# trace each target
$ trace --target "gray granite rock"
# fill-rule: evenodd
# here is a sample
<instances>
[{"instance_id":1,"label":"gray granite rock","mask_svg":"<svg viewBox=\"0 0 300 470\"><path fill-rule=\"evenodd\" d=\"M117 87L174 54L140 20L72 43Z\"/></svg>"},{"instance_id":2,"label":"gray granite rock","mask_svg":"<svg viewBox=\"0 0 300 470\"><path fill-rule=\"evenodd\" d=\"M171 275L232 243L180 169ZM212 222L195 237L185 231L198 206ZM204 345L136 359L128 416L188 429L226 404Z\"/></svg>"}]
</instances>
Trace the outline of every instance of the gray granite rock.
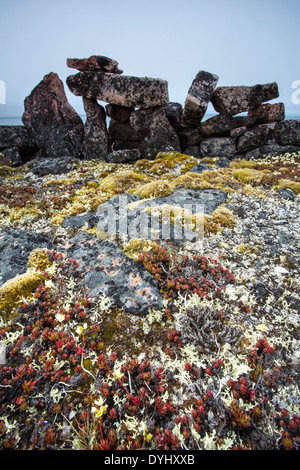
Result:
<instances>
[{"instance_id":1,"label":"gray granite rock","mask_svg":"<svg viewBox=\"0 0 300 470\"><path fill-rule=\"evenodd\" d=\"M158 288L154 277L150 275L141 262L137 262L126 256L114 243L107 241L101 241L95 236L82 232L70 240L66 244L59 247L59 251L65 253L69 258L74 259L78 262L78 269L80 282L88 291L90 296L96 299L103 295L110 297L116 306L124 309L129 313L141 316L145 316L153 308L162 308L162 296Z\"/></svg>"},{"instance_id":2,"label":"gray granite rock","mask_svg":"<svg viewBox=\"0 0 300 470\"><path fill-rule=\"evenodd\" d=\"M25 273L28 267L27 265L28 257L32 250L39 248L46 248L50 250L54 248L50 238L46 236L31 231L12 229L2 229L0 232L0 287L7 281L20 274Z\"/></svg>"}]
</instances>

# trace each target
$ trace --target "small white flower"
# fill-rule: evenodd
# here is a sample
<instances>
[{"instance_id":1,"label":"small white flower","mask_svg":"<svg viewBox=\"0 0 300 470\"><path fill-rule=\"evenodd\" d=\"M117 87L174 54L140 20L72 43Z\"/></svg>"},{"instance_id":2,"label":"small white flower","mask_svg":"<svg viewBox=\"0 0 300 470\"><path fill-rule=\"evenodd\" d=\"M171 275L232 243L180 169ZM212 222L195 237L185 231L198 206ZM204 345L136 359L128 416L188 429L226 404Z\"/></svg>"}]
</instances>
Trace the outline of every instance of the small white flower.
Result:
<instances>
[{"instance_id":1,"label":"small white flower","mask_svg":"<svg viewBox=\"0 0 300 470\"><path fill-rule=\"evenodd\" d=\"M57 313L56 318L59 322L63 322L64 318L65 318L63 314L58 314Z\"/></svg>"}]
</instances>

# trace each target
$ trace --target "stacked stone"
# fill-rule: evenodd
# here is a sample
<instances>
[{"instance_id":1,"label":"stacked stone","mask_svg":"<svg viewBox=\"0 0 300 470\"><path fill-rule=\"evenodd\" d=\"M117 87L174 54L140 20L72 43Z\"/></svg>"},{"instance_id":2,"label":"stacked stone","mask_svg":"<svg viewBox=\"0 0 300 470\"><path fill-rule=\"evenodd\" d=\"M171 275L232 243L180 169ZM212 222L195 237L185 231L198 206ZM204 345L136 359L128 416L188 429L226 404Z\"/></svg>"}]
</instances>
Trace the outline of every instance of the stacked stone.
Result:
<instances>
[{"instance_id":1,"label":"stacked stone","mask_svg":"<svg viewBox=\"0 0 300 470\"><path fill-rule=\"evenodd\" d=\"M279 97L278 86L276 82L251 86L230 86L216 87L218 80L218 76L201 71L196 76L188 92L181 118L181 123L178 133L181 145L181 151L199 158L221 156L230 159L236 157L247 158L258 158L266 154L279 154L299 151L300 143L300 120L285 120L285 109L283 103L265 103ZM218 114L205 121L201 121L208 106L210 101Z\"/></svg>"},{"instance_id":2,"label":"stacked stone","mask_svg":"<svg viewBox=\"0 0 300 470\"><path fill-rule=\"evenodd\" d=\"M168 120L164 107L169 104L168 84L165 80L145 77L124 76L118 66L118 62L103 56L92 56L87 59L67 59L67 65L72 68L76 68L80 73L69 76L66 81L71 92L78 96L82 96L87 117L84 131L83 156L88 159L93 158L103 159L110 162L121 162L135 160L142 158L154 158L158 152L170 149L181 151L178 136ZM97 100L108 103L105 108L98 104ZM109 129L106 125L106 115L110 118Z\"/></svg>"},{"instance_id":3,"label":"stacked stone","mask_svg":"<svg viewBox=\"0 0 300 470\"><path fill-rule=\"evenodd\" d=\"M168 82L159 78L127 76L119 69L117 61L103 56L96 55L85 59L67 58L67 66L79 72L66 78L67 86L74 95L81 96L86 114L85 124L67 100L63 83L56 73L51 72L34 88L24 102L23 126L0 126L0 164L20 165L35 157L35 163L31 169L40 176L51 173L58 174L69 171L74 160L79 158L96 159L119 163L138 160L144 158L153 160L160 151L178 151L200 158L208 157L245 158L259 158L264 155L280 154L300 151L300 120L285 120L284 103L268 103L279 96L278 86L276 82L251 86L217 86L219 76L202 70L197 73L188 91L184 106L179 103L169 102ZM202 121L210 102L218 114L209 119ZM97 100L108 104L101 106Z\"/></svg>"}]
</instances>

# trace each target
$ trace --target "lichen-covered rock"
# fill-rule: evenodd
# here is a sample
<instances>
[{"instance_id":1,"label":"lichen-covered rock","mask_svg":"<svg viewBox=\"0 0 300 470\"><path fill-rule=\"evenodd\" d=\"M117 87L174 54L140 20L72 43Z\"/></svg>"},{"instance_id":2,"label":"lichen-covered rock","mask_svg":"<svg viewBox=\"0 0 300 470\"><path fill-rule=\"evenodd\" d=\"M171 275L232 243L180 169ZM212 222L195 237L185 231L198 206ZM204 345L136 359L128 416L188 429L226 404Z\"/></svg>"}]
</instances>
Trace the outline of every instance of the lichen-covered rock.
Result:
<instances>
[{"instance_id":1,"label":"lichen-covered rock","mask_svg":"<svg viewBox=\"0 0 300 470\"><path fill-rule=\"evenodd\" d=\"M107 155L105 160L109 163L119 163L134 162L140 159L141 159L141 153L139 149L133 149L114 150Z\"/></svg>"},{"instance_id":2,"label":"lichen-covered rock","mask_svg":"<svg viewBox=\"0 0 300 470\"><path fill-rule=\"evenodd\" d=\"M207 157L221 157L223 156L229 158L227 159L232 159L236 153L235 140L229 137L215 137L213 138L209 138L202 141L200 145L200 150L202 158Z\"/></svg>"},{"instance_id":3,"label":"lichen-covered rock","mask_svg":"<svg viewBox=\"0 0 300 470\"><path fill-rule=\"evenodd\" d=\"M68 156L62 157L58 157L54 159L50 157L44 157L43 154L38 153L36 157L30 164L30 171L36 175L41 177L49 174L58 175L62 174L67 173L71 171L73 163L77 162L78 160L74 158Z\"/></svg>"},{"instance_id":4,"label":"lichen-covered rock","mask_svg":"<svg viewBox=\"0 0 300 470\"><path fill-rule=\"evenodd\" d=\"M123 72L118 67L119 63L115 60L104 56L98 55L94 55L87 58L80 59L76 58L67 58L67 67L72 68L82 71L100 71L120 74Z\"/></svg>"},{"instance_id":5,"label":"lichen-covered rock","mask_svg":"<svg viewBox=\"0 0 300 470\"><path fill-rule=\"evenodd\" d=\"M141 152L142 158L155 158L158 153L170 150L180 151L180 143L177 134L167 118L166 113L163 107L154 107L154 108L134 110L130 117L130 124L136 133L141 144L139 148Z\"/></svg>"},{"instance_id":6,"label":"lichen-covered rock","mask_svg":"<svg viewBox=\"0 0 300 470\"><path fill-rule=\"evenodd\" d=\"M219 78L218 76L205 71L200 71L193 80L192 84L189 89L185 102L182 117L182 123L186 126L194 127L198 127L207 109L208 104L213 94L215 88L217 84Z\"/></svg>"},{"instance_id":7,"label":"lichen-covered rock","mask_svg":"<svg viewBox=\"0 0 300 470\"><path fill-rule=\"evenodd\" d=\"M186 152L186 148L194 146L201 144L200 143L203 139L203 137L200 131L200 128L192 127L187 127L181 126L179 130L178 131L178 136L180 141L181 149L181 150Z\"/></svg>"},{"instance_id":8,"label":"lichen-covered rock","mask_svg":"<svg viewBox=\"0 0 300 470\"><path fill-rule=\"evenodd\" d=\"M255 120L247 117L248 116L231 116L218 114L218 115L212 117L201 123L199 129L201 133L205 138L210 137L222 136L232 129L239 128L243 126L247 126L249 127L255 123Z\"/></svg>"},{"instance_id":9,"label":"lichen-covered rock","mask_svg":"<svg viewBox=\"0 0 300 470\"><path fill-rule=\"evenodd\" d=\"M277 98L279 97L278 84L275 82L271 83L265 84L259 84L252 86L224 86L216 88L212 96L211 101L216 111L222 114L234 115L254 108L267 101Z\"/></svg>"},{"instance_id":10,"label":"lichen-covered rock","mask_svg":"<svg viewBox=\"0 0 300 470\"><path fill-rule=\"evenodd\" d=\"M83 123L80 117L69 103L66 96L63 84L56 73L51 72L33 89L30 95L26 98L24 103L25 109L22 120L27 130L31 133L45 157L55 158L68 156L71 157L77 157L81 155L81 150L83 138Z\"/></svg>"},{"instance_id":11,"label":"lichen-covered rock","mask_svg":"<svg viewBox=\"0 0 300 470\"><path fill-rule=\"evenodd\" d=\"M203 190L195 189L176 188L175 190L165 196L153 197L148 200L140 199L138 195L125 193L114 197L98 207L96 215L98 230L105 233L109 236L116 234L121 237L125 237L130 240L135 238L149 240L157 239L166 240L171 240L175 243L183 243L187 241L194 241L203 235L203 233L197 233L187 223L184 227L181 222L186 214L186 222L190 215L199 214L211 214L227 199L227 192L216 189L207 189ZM180 223L174 225L174 214L180 219Z\"/></svg>"},{"instance_id":12,"label":"lichen-covered rock","mask_svg":"<svg viewBox=\"0 0 300 470\"><path fill-rule=\"evenodd\" d=\"M129 313L141 316L147 315L150 309L162 307L162 297L156 284L154 277L148 273L141 262L137 262L126 256L114 243L107 241L102 242L95 236L85 233L81 233L71 239L64 245L58 249L65 253L68 257L76 260L78 264L78 270L81 284L88 290L90 296L97 299L103 295L110 297L117 307L123 308Z\"/></svg>"},{"instance_id":13,"label":"lichen-covered rock","mask_svg":"<svg viewBox=\"0 0 300 470\"><path fill-rule=\"evenodd\" d=\"M82 153L85 159L105 160L108 152L110 151L110 141L107 129L106 120L106 114L104 108L98 104L97 100L83 97L83 103L86 114L86 121L84 125L84 138L82 148Z\"/></svg>"},{"instance_id":14,"label":"lichen-covered rock","mask_svg":"<svg viewBox=\"0 0 300 470\"><path fill-rule=\"evenodd\" d=\"M7 281L18 275L25 273L27 269L27 263L30 253L37 248L43 248L54 249L50 238L40 234L24 230L4 229L0 231L0 287Z\"/></svg>"},{"instance_id":15,"label":"lichen-covered rock","mask_svg":"<svg viewBox=\"0 0 300 470\"><path fill-rule=\"evenodd\" d=\"M22 165L23 162L22 161L20 150L18 147L13 147L11 148L3 149L1 153L7 158L12 166L18 166Z\"/></svg>"},{"instance_id":16,"label":"lichen-covered rock","mask_svg":"<svg viewBox=\"0 0 300 470\"><path fill-rule=\"evenodd\" d=\"M257 127L247 131L242 136L238 137L236 143L236 147L239 152L246 152L252 150L261 146L265 143L269 132L267 128L260 126L262 127Z\"/></svg>"},{"instance_id":17,"label":"lichen-covered rock","mask_svg":"<svg viewBox=\"0 0 300 470\"><path fill-rule=\"evenodd\" d=\"M180 127L183 108L181 104L176 102L171 102L163 108L169 121L173 128L177 131L178 131Z\"/></svg>"},{"instance_id":18,"label":"lichen-covered rock","mask_svg":"<svg viewBox=\"0 0 300 470\"><path fill-rule=\"evenodd\" d=\"M169 104L168 85L167 81L158 78L144 77L138 77L91 71L92 72L80 72L77 74L69 76L66 81L71 92L78 96L83 96L89 98L94 98L107 103L128 107L147 108L155 106L163 106Z\"/></svg>"},{"instance_id":19,"label":"lichen-covered rock","mask_svg":"<svg viewBox=\"0 0 300 470\"><path fill-rule=\"evenodd\" d=\"M277 123L274 129L274 135L277 143L282 146L287 145L293 145L300 146L300 120L285 120Z\"/></svg>"}]
</instances>

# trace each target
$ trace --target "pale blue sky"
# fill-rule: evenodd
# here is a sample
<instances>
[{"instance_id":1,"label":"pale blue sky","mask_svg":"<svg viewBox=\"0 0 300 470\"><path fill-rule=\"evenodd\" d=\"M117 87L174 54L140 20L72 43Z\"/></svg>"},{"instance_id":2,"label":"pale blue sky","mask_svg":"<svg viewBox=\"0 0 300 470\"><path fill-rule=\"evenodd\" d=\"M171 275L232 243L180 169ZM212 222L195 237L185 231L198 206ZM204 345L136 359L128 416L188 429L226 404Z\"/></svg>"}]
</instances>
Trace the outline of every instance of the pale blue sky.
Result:
<instances>
[{"instance_id":1,"label":"pale blue sky","mask_svg":"<svg viewBox=\"0 0 300 470\"><path fill-rule=\"evenodd\" d=\"M71 57L83 58L92 55L103 55L116 59L125 75L148 76L166 79L169 84L170 101L177 101L183 104L189 87L198 71L205 70L220 76L218 85L250 85L275 81L279 84L280 98L285 104L287 113L300 114L300 106L292 103L292 82L300 79L299 55L300 49L300 0L104 0L0 0L0 79L6 83L6 104L0 104L0 117L22 115L24 99L46 74L52 71L57 73L65 84L66 76L77 72L66 67L66 58ZM70 102L80 114L84 114L81 99L71 94L65 85L66 92Z\"/></svg>"}]
</instances>

